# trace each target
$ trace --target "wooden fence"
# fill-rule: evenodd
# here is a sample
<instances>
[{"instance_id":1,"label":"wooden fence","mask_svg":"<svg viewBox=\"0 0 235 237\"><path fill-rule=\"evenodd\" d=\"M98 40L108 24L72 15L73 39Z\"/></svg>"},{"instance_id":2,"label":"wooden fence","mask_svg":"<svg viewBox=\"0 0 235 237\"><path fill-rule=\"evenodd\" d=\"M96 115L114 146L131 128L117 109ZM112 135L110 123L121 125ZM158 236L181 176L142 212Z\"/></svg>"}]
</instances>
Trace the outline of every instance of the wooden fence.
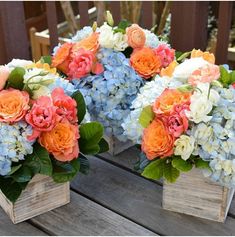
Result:
<instances>
[{"instance_id":1,"label":"wooden fence","mask_svg":"<svg viewBox=\"0 0 235 237\"><path fill-rule=\"evenodd\" d=\"M200 2L196 1L192 2L177 2L171 1L171 33L170 38L172 46L178 50L183 51L191 50L193 48L201 48L203 51L206 47L207 39L208 6L210 2ZM3 64L13 58L12 57L30 59L29 42L26 30L23 2L18 1L16 2L0 2L0 64ZM220 1L219 6L218 31L216 53L217 63L223 63L227 62L228 47L229 39L229 33L231 25L233 2ZM51 49L58 43L57 20L55 1L46 1L47 19L50 36ZM152 1L143 1L142 6L142 21L141 26L147 28L151 28L153 20L152 9ZM87 25L89 20L88 13L88 2L82 1L78 1L77 3L80 10L80 25L83 26ZM119 22L121 13L119 1L111 1L110 5L115 22Z\"/></svg>"}]
</instances>

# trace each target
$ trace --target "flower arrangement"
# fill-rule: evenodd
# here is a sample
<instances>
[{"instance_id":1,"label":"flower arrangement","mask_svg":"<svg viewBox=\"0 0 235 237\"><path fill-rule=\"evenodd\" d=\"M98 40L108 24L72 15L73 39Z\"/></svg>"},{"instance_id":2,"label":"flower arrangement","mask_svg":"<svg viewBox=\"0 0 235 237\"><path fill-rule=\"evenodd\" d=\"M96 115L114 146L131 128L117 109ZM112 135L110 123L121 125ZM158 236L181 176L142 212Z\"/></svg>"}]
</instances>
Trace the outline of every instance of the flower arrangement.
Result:
<instances>
[{"instance_id":1,"label":"flower arrangement","mask_svg":"<svg viewBox=\"0 0 235 237\"><path fill-rule=\"evenodd\" d=\"M58 75L55 68L51 68L49 64L49 58L45 57L36 63L30 61L15 59L5 66L0 66L0 176L0 188L3 194L12 202L16 201L31 179L37 174L41 174L51 176L55 182L62 183L71 180L79 171L84 173L88 172L89 164L85 154L94 154L108 150L108 146L106 142L103 138L103 128L101 124L97 122L89 122L85 123L83 119L86 113L86 108L84 100L80 92L74 88L72 84Z\"/></svg>"},{"instance_id":2,"label":"flower arrangement","mask_svg":"<svg viewBox=\"0 0 235 237\"><path fill-rule=\"evenodd\" d=\"M174 60L175 52L166 42L160 40L155 34L148 30L142 29L139 25L130 23L126 21L122 21L115 27L111 14L108 12L107 22L98 28L95 23L92 27L87 26L77 32L70 42L59 46L55 48L52 60L52 64L65 74L70 81L80 90L84 97L92 120L96 119L103 124L107 135L113 135L121 141L126 141L126 137L123 133L122 123L124 118L130 113L130 106L132 102L145 82L152 79L155 75L163 73L163 70Z\"/></svg>"},{"instance_id":3,"label":"flower arrangement","mask_svg":"<svg viewBox=\"0 0 235 237\"><path fill-rule=\"evenodd\" d=\"M226 65L215 65L215 59L213 54L194 49L191 53L191 59L186 59L180 63L175 62L175 66L166 70L169 74L162 77L156 75L155 79L144 86L132 104L132 110L130 114L124 121L122 125L128 138L141 145L142 152L139 166L143 176L153 179L159 179L163 177L170 182L174 182L179 177L180 173L190 171L194 166L197 168L203 168L204 175L226 187L235 187L235 151L234 147L235 137L235 94L234 85L235 81L234 72L229 70Z\"/></svg>"}]
</instances>

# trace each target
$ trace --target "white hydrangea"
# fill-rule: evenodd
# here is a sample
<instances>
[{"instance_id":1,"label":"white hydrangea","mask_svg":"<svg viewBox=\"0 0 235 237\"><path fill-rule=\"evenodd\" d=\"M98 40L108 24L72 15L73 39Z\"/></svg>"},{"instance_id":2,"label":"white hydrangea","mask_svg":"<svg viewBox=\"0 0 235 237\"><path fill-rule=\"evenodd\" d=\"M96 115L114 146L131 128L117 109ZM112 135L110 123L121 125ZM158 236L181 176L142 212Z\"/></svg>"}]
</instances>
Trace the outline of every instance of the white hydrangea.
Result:
<instances>
[{"instance_id":1,"label":"white hydrangea","mask_svg":"<svg viewBox=\"0 0 235 237\"><path fill-rule=\"evenodd\" d=\"M156 48L159 44L159 40L157 36L157 35L146 29L144 29L144 31L146 38L145 46L153 48Z\"/></svg>"}]
</instances>

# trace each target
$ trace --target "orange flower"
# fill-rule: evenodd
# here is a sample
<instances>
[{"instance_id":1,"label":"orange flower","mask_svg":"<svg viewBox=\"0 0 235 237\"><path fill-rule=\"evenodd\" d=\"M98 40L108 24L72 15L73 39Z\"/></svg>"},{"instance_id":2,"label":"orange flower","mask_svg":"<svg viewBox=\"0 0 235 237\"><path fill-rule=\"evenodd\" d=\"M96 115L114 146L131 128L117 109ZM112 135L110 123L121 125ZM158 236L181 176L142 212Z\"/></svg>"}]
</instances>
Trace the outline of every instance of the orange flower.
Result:
<instances>
[{"instance_id":1,"label":"orange flower","mask_svg":"<svg viewBox=\"0 0 235 237\"><path fill-rule=\"evenodd\" d=\"M191 53L191 58L200 57L201 57L205 60L213 64L215 63L215 58L214 54L208 52L204 52L199 49L200 50L193 49Z\"/></svg>"},{"instance_id":2,"label":"orange flower","mask_svg":"<svg viewBox=\"0 0 235 237\"><path fill-rule=\"evenodd\" d=\"M24 118L25 115L28 109L30 108L28 104L29 104L29 95L27 92L14 89L10 89L6 90L2 90L0 93L0 122L16 122Z\"/></svg>"},{"instance_id":3,"label":"orange flower","mask_svg":"<svg viewBox=\"0 0 235 237\"><path fill-rule=\"evenodd\" d=\"M91 34L91 35L84 39L74 44L72 49L72 53L73 55L76 54L77 51L79 51L79 49L84 48L82 49L88 50L94 53L94 55L97 51L99 47L99 43L98 38L99 38L99 34L94 32L94 33Z\"/></svg>"},{"instance_id":4,"label":"orange flower","mask_svg":"<svg viewBox=\"0 0 235 237\"><path fill-rule=\"evenodd\" d=\"M153 109L154 113L159 114L169 115L173 110L175 105L186 105L190 103L190 99L191 93L187 92L180 92L179 90L175 89L165 89L161 95L157 98L153 106Z\"/></svg>"},{"instance_id":5,"label":"orange flower","mask_svg":"<svg viewBox=\"0 0 235 237\"><path fill-rule=\"evenodd\" d=\"M155 119L144 131L143 137L142 140L142 145L141 149L146 155L149 160L151 160L158 157L163 158L169 156L173 154L174 140L174 136L169 133L163 122L159 119Z\"/></svg>"},{"instance_id":6,"label":"orange flower","mask_svg":"<svg viewBox=\"0 0 235 237\"><path fill-rule=\"evenodd\" d=\"M140 27L136 24L132 24L130 27L126 28L126 33L128 40L128 45L133 48L142 48L144 46L146 39L145 33L144 32L141 27Z\"/></svg>"},{"instance_id":7,"label":"orange flower","mask_svg":"<svg viewBox=\"0 0 235 237\"><path fill-rule=\"evenodd\" d=\"M161 60L154 52L151 48L145 47L144 48L137 50L135 50L132 54L130 58L130 63L131 65L140 76L146 79L150 78L151 77L160 72L161 64Z\"/></svg>"},{"instance_id":8,"label":"orange flower","mask_svg":"<svg viewBox=\"0 0 235 237\"><path fill-rule=\"evenodd\" d=\"M69 69L69 64L71 61L71 55L70 55L73 44L71 43L66 43L59 47L59 48L54 56L53 55L52 62L52 67L56 67L57 68L64 73L67 74L67 73Z\"/></svg>"},{"instance_id":9,"label":"orange flower","mask_svg":"<svg viewBox=\"0 0 235 237\"><path fill-rule=\"evenodd\" d=\"M168 67L164 68L161 69L160 76L164 77L162 76L172 77L173 73L175 69L178 64L176 61L174 61L170 63Z\"/></svg>"},{"instance_id":10,"label":"orange flower","mask_svg":"<svg viewBox=\"0 0 235 237\"><path fill-rule=\"evenodd\" d=\"M69 121L65 119L60 122L56 124L54 128L50 131L41 133L39 139L40 144L48 150L54 157L56 159L63 162L70 161L78 157L79 153L78 141L77 141L79 137L78 126L73 125L68 122Z\"/></svg>"}]
</instances>

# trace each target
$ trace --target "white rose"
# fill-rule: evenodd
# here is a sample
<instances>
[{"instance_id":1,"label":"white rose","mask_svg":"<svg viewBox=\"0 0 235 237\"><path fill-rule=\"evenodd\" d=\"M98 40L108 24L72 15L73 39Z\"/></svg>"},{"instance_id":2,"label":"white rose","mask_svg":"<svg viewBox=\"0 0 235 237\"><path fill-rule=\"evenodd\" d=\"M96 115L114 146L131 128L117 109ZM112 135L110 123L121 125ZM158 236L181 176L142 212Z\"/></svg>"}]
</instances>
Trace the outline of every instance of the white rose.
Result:
<instances>
[{"instance_id":1,"label":"white rose","mask_svg":"<svg viewBox=\"0 0 235 237\"><path fill-rule=\"evenodd\" d=\"M174 154L181 157L183 160L187 160L193 152L194 148L195 139L186 135L182 135L175 141L174 146L175 144Z\"/></svg>"},{"instance_id":2,"label":"white rose","mask_svg":"<svg viewBox=\"0 0 235 237\"><path fill-rule=\"evenodd\" d=\"M201 57L197 57L199 58L193 58L185 60L185 61L177 66L174 71L173 76L175 78L185 83L188 79L191 74L197 69L210 63L206 61Z\"/></svg>"},{"instance_id":3,"label":"white rose","mask_svg":"<svg viewBox=\"0 0 235 237\"><path fill-rule=\"evenodd\" d=\"M112 27L110 26L105 22L99 29L100 34L99 37L99 43L101 46L102 47L109 48L113 48L114 46L114 35Z\"/></svg>"},{"instance_id":4,"label":"white rose","mask_svg":"<svg viewBox=\"0 0 235 237\"><path fill-rule=\"evenodd\" d=\"M6 65L12 70L17 67L22 67L24 68L28 66L33 64L33 62L29 60L15 59L14 59Z\"/></svg>"},{"instance_id":5,"label":"white rose","mask_svg":"<svg viewBox=\"0 0 235 237\"><path fill-rule=\"evenodd\" d=\"M120 32L116 32L118 33L115 33L113 37L114 49L118 51L124 51L128 46L127 40L125 36L126 35L124 35Z\"/></svg>"}]
</instances>

